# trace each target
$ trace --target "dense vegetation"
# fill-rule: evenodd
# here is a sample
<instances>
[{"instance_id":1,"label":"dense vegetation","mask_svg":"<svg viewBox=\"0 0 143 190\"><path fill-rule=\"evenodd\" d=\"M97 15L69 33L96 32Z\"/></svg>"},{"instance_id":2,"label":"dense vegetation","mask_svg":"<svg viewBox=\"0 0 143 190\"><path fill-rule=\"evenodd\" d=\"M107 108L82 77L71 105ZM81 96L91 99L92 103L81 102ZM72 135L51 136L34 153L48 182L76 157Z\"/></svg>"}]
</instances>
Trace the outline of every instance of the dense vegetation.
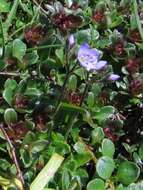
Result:
<instances>
[{"instance_id":1,"label":"dense vegetation","mask_svg":"<svg viewBox=\"0 0 143 190\"><path fill-rule=\"evenodd\" d=\"M143 2L139 0L60 0L0 0L0 119L0 188L4 190L87 190L143 190L143 69Z\"/></svg>"}]
</instances>

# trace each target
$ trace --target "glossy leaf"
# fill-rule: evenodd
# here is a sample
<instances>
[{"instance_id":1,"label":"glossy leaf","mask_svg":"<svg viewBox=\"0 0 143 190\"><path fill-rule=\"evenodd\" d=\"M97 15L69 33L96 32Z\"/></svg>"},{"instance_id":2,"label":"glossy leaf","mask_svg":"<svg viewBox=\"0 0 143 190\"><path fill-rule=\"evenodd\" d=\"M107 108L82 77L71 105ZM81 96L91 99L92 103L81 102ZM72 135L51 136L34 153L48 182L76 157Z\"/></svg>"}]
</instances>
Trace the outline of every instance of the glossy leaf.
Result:
<instances>
[{"instance_id":1,"label":"glossy leaf","mask_svg":"<svg viewBox=\"0 0 143 190\"><path fill-rule=\"evenodd\" d=\"M105 190L105 184L103 180L96 178L98 179L94 179L89 182L87 186L87 190L96 190L94 189L99 190Z\"/></svg>"},{"instance_id":2,"label":"glossy leaf","mask_svg":"<svg viewBox=\"0 0 143 190\"><path fill-rule=\"evenodd\" d=\"M115 147L112 141L108 139L103 139L102 144L102 152L103 156L108 156L112 158L115 152Z\"/></svg>"},{"instance_id":3,"label":"glossy leaf","mask_svg":"<svg viewBox=\"0 0 143 190\"><path fill-rule=\"evenodd\" d=\"M139 168L135 163L129 161L125 161L121 163L118 168L117 176L119 181L126 185L130 185L128 184L135 182L138 178L140 173L140 169Z\"/></svg>"},{"instance_id":4,"label":"glossy leaf","mask_svg":"<svg viewBox=\"0 0 143 190\"><path fill-rule=\"evenodd\" d=\"M101 157L98 161L96 165L96 170L99 176L104 179L109 179L111 177L112 173L113 172L115 168L115 164L113 159L107 156L102 156L104 157Z\"/></svg>"}]
</instances>

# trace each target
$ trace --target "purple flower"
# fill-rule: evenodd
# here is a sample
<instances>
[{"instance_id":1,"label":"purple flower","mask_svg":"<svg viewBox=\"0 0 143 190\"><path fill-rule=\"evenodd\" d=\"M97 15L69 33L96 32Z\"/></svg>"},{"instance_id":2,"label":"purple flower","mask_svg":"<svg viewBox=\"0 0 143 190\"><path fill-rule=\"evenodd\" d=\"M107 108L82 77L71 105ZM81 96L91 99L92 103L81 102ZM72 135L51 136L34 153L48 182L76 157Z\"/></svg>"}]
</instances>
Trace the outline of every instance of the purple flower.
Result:
<instances>
[{"instance_id":1,"label":"purple flower","mask_svg":"<svg viewBox=\"0 0 143 190\"><path fill-rule=\"evenodd\" d=\"M69 46L72 47L75 43L75 39L73 34L71 34L68 39L69 43Z\"/></svg>"},{"instance_id":2,"label":"purple flower","mask_svg":"<svg viewBox=\"0 0 143 190\"><path fill-rule=\"evenodd\" d=\"M108 78L108 80L113 81L115 81L119 79L121 77L119 75L115 74L111 74Z\"/></svg>"},{"instance_id":3,"label":"purple flower","mask_svg":"<svg viewBox=\"0 0 143 190\"><path fill-rule=\"evenodd\" d=\"M96 70L97 70L97 71L102 69L107 63L107 61L101 60L99 60L101 55L101 52L96 49L91 49L88 44L84 43L86 44L81 45L78 51L78 58L77 56L79 63L80 61L81 67L82 65L85 69L86 68L87 71Z\"/></svg>"}]
</instances>

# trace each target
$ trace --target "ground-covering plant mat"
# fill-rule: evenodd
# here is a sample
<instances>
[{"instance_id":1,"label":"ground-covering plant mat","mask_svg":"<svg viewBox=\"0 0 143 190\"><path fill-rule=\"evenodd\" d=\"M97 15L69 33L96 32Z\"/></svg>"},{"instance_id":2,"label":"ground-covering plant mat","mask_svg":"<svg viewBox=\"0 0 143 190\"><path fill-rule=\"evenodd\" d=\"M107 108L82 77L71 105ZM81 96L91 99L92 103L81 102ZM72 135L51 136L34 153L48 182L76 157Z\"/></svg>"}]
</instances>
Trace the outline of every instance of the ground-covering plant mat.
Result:
<instances>
[{"instance_id":1,"label":"ground-covering plant mat","mask_svg":"<svg viewBox=\"0 0 143 190\"><path fill-rule=\"evenodd\" d=\"M45 0L0 0L0 189L5 190L143 190L143 79L143 2L138 0Z\"/></svg>"}]
</instances>

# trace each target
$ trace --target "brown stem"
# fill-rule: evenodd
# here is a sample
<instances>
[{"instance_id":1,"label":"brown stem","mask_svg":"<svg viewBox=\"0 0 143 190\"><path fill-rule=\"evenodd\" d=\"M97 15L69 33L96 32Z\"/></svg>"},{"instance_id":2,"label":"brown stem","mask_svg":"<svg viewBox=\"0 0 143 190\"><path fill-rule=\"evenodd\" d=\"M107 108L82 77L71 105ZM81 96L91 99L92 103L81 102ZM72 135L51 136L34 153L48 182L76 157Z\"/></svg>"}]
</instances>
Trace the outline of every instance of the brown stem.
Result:
<instances>
[{"instance_id":1,"label":"brown stem","mask_svg":"<svg viewBox=\"0 0 143 190\"><path fill-rule=\"evenodd\" d=\"M12 159L14 163L14 164L16 167L18 177L22 184L23 185L24 185L24 181L22 173L20 169L20 168L16 155L15 149L6 131L3 126L3 124L0 124L0 128L3 134L9 145L11 151Z\"/></svg>"}]
</instances>

